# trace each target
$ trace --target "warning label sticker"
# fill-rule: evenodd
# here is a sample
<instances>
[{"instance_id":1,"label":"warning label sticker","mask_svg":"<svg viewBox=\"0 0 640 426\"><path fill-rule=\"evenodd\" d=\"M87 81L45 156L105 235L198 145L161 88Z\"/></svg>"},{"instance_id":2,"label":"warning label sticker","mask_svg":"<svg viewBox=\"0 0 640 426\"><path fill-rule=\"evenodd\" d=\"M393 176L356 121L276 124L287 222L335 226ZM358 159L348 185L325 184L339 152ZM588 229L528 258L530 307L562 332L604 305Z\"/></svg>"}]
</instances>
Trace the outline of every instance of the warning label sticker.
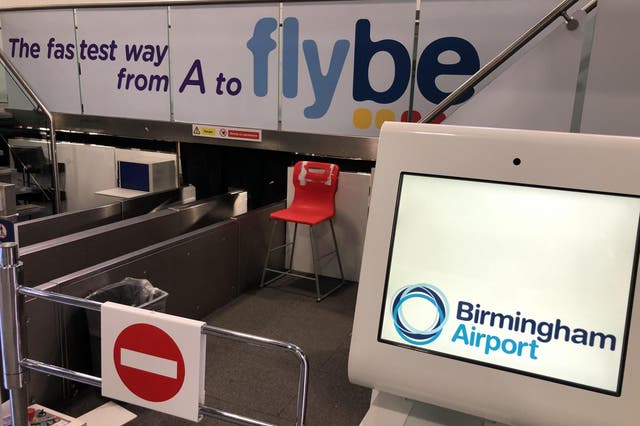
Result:
<instances>
[{"instance_id":1,"label":"warning label sticker","mask_svg":"<svg viewBox=\"0 0 640 426\"><path fill-rule=\"evenodd\" d=\"M192 135L194 136L225 139L231 139L258 142L262 142L262 130L253 129L212 126L199 124L192 124Z\"/></svg>"}]
</instances>

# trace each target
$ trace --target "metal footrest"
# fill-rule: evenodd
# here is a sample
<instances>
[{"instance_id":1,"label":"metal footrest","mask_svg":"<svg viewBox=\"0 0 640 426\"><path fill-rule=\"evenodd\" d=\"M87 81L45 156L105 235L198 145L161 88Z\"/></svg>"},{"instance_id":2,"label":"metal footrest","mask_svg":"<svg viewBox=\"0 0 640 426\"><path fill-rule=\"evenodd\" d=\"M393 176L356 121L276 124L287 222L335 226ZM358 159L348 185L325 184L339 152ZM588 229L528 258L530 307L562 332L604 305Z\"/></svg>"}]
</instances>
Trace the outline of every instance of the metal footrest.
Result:
<instances>
[{"instance_id":1,"label":"metal footrest","mask_svg":"<svg viewBox=\"0 0 640 426\"><path fill-rule=\"evenodd\" d=\"M299 273L294 271L277 269L268 267L266 271L270 272L274 272L278 274L274 277L268 280L259 286L262 288L268 286L281 279L288 276L296 278L303 279L315 282L316 280L315 276L311 275L304 275L304 273ZM322 300L339 289L345 284L345 280L343 278L338 284L326 292L321 294L317 292L309 292L308 295L315 297L317 302Z\"/></svg>"},{"instance_id":2,"label":"metal footrest","mask_svg":"<svg viewBox=\"0 0 640 426\"><path fill-rule=\"evenodd\" d=\"M341 261L338 249L332 220L329 220L334 246L334 250L320 256L316 256L316 250L313 232L313 226L309 226L314 271L312 276L306 275L292 270L293 260L293 256L295 249L295 245L298 223L295 224L293 238L291 242L279 245L272 248L271 245L275 228L275 221L273 224L265 261L260 287L261 288L265 287L286 276L314 281L316 284L316 290L315 294L317 303L322 300L340 288L345 284L344 275ZM340 277L341 281L335 286L325 293L320 293L320 277L318 273L319 267L318 262L333 254L335 254L340 272ZM278 269L269 267L269 260L272 252L288 247L292 246L289 258L289 269ZM265 282L266 272L274 272L279 274Z\"/></svg>"}]
</instances>

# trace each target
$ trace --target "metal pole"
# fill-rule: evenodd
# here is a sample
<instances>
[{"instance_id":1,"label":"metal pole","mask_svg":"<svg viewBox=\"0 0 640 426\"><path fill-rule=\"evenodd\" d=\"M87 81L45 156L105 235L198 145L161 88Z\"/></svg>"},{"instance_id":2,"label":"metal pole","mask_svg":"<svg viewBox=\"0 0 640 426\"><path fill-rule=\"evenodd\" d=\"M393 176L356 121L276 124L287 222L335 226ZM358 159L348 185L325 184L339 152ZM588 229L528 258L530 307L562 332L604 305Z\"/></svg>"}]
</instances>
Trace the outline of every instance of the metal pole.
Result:
<instances>
[{"instance_id":1,"label":"metal pole","mask_svg":"<svg viewBox=\"0 0 640 426\"><path fill-rule=\"evenodd\" d=\"M21 350L19 314L18 275L23 263L18 260L18 243L1 243L0 248L0 320L1 340L4 386L9 392L12 417L14 426L28 426L27 405L27 393L23 383L23 375L21 365Z\"/></svg>"},{"instance_id":2,"label":"metal pole","mask_svg":"<svg viewBox=\"0 0 640 426\"><path fill-rule=\"evenodd\" d=\"M419 123L429 123L451 106L464 94L483 80L496 69L510 58L516 53L525 45L546 28L566 11L570 7L580 0L564 0L537 23L518 38L473 75L443 100L428 114Z\"/></svg>"},{"instance_id":3,"label":"metal pole","mask_svg":"<svg viewBox=\"0 0 640 426\"><path fill-rule=\"evenodd\" d=\"M49 123L50 135L50 157L52 168L52 180L54 192L53 214L60 213L61 202L59 180L59 173L57 159L56 132L53 115L46 107L42 101L37 95L26 80L11 62L5 52L0 49L0 62L17 84L21 87L36 106L38 111L45 114Z\"/></svg>"},{"instance_id":4,"label":"metal pole","mask_svg":"<svg viewBox=\"0 0 640 426\"><path fill-rule=\"evenodd\" d=\"M102 384L102 378L94 376L57 366L26 358L21 361L21 365L29 369L45 374L67 379L101 388Z\"/></svg>"}]
</instances>

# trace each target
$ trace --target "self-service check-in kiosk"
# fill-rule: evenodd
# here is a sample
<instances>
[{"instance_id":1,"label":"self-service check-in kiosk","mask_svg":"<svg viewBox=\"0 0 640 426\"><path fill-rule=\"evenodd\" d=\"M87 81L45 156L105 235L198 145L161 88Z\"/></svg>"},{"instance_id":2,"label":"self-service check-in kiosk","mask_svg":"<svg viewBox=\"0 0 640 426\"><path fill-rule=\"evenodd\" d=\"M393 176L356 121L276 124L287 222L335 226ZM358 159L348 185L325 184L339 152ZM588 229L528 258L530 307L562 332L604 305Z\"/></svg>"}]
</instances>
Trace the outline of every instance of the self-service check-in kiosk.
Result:
<instances>
[{"instance_id":1,"label":"self-service check-in kiosk","mask_svg":"<svg viewBox=\"0 0 640 426\"><path fill-rule=\"evenodd\" d=\"M482 425L486 419L512 425L638 425L637 401L640 396L640 323L637 281L640 204L640 140L635 138L387 122L382 129L372 194L349 361L350 380L374 390L370 409L361 424Z\"/></svg>"}]
</instances>

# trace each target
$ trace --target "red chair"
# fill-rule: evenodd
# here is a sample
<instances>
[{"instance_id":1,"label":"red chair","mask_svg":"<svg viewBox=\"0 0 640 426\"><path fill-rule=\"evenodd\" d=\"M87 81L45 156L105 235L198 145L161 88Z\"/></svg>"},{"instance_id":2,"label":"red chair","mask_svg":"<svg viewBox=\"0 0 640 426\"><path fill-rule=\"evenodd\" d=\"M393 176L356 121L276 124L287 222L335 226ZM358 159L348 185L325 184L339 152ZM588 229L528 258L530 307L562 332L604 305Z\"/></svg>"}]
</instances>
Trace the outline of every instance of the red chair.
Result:
<instances>
[{"instance_id":1,"label":"red chair","mask_svg":"<svg viewBox=\"0 0 640 426\"><path fill-rule=\"evenodd\" d=\"M273 222L260 287L264 287L274 282L284 276L291 276L315 281L317 301L319 302L344 284L344 276L332 220L335 214L335 195L338 183L339 167L333 164L305 161L301 161L295 164L293 173L294 199L288 208L274 212L270 216ZM314 272L312 278L293 271L292 266L298 224L308 225L311 243ZM318 261L322 258L335 253L339 268L341 281L338 285L321 295L320 288ZM329 220L335 250L319 257L314 239L313 226ZM271 245L277 220L294 223L293 238L291 242L272 248ZM272 268L268 265L271 252L291 246L288 269L283 270ZM268 270L279 274L265 283L265 277Z\"/></svg>"}]
</instances>

